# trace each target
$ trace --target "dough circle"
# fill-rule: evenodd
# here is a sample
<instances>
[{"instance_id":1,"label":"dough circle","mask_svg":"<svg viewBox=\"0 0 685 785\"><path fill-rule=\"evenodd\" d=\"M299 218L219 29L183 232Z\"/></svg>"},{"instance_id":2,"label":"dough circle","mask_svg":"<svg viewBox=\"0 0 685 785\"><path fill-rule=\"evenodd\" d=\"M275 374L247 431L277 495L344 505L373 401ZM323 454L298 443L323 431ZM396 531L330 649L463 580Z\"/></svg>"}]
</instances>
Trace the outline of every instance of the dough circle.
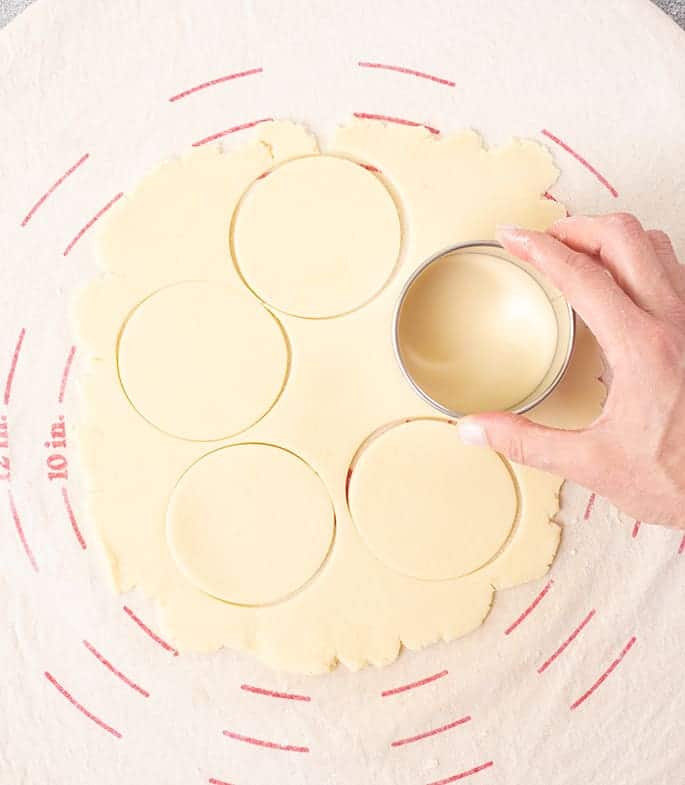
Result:
<instances>
[{"instance_id":1,"label":"dough circle","mask_svg":"<svg viewBox=\"0 0 685 785\"><path fill-rule=\"evenodd\" d=\"M117 359L121 383L134 408L148 421L166 433L189 440L216 440L240 432L260 419L276 401L284 385L288 366L288 348L284 334L277 320L258 301L223 284L203 282L187 282L163 288L139 304L123 327L117 349Z\"/></svg>"},{"instance_id":2,"label":"dough circle","mask_svg":"<svg viewBox=\"0 0 685 785\"><path fill-rule=\"evenodd\" d=\"M380 180L357 163L333 156L320 155L293 160L278 167L252 185L239 206L234 222L232 238L235 261L246 283L266 303L288 314L310 318L334 317L355 309L377 294L389 278L397 262L400 246L400 221L394 201Z\"/></svg>"},{"instance_id":3,"label":"dough circle","mask_svg":"<svg viewBox=\"0 0 685 785\"><path fill-rule=\"evenodd\" d=\"M499 455L488 449L465 446L459 439L455 428L446 421L420 419L392 426L369 439L362 447L353 465L348 493L351 515L371 551L389 567L407 576L427 580L453 579L471 573L490 561L505 544L516 521L518 509L518 493L512 473Z\"/></svg>"},{"instance_id":4,"label":"dough circle","mask_svg":"<svg viewBox=\"0 0 685 785\"><path fill-rule=\"evenodd\" d=\"M274 444L244 443L219 449L203 456L184 473L172 493L167 511L167 542L176 564L191 583L205 593L234 604L255 606L273 603L286 598L309 581L325 560L333 541L335 518L331 499L319 476L298 456Z\"/></svg>"}]
</instances>

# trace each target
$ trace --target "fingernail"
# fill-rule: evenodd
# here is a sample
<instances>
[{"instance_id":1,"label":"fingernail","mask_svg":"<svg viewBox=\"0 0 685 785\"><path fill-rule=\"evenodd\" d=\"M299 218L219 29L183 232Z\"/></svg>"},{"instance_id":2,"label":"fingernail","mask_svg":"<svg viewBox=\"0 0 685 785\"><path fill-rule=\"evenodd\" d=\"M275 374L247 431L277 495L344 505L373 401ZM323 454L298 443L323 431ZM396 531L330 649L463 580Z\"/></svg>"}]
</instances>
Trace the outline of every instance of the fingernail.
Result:
<instances>
[{"instance_id":1,"label":"fingernail","mask_svg":"<svg viewBox=\"0 0 685 785\"><path fill-rule=\"evenodd\" d=\"M467 419L462 419L457 422L458 433L461 440L464 444L475 446L488 446L488 441L486 432L483 426L477 422L471 421Z\"/></svg>"},{"instance_id":2,"label":"fingernail","mask_svg":"<svg viewBox=\"0 0 685 785\"><path fill-rule=\"evenodd\" d=\"M495 232L497 240L503 244L508 243L515 243L522 244L527 242L527 238L521 231L521 227L516 225L509 225L503 224L497 226Z\"/></svg>"}]
</instances>

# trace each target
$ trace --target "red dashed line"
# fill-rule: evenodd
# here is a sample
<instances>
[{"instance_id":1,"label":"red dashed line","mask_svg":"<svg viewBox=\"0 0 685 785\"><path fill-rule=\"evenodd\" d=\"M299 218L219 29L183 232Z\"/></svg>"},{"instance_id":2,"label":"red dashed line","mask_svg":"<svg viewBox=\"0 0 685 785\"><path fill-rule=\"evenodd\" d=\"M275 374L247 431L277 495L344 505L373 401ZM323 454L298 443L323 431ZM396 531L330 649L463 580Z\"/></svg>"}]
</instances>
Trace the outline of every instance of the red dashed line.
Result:
<instances>
[{"instance_id":1,"label":"red dashed line","mask_svg":"<svg viewBox=\"0 0 685 785\"><path fill-rule=\"evenodd\" d=\"M679 554L677 555L682 555L685 551L685 535L683 535L677 553Z\"/></svg>"},{"instance_id":2,"label":"red dashed line","mask_svg":"<svg viewBox=\"0 0 685 785\"><path fill-rule=\"evenodd\" d=\"M37 573L39 570L36 560L26 538L20 518L14 500L11 490L8 487L8 497L11 513L16 530L25 553L28 558L33 570Z\"/></svg>"},{"instance_id":3,"label":"red dashed line","mask_svg":"<svg viewBox=\"0 0 685 785\"><path fill-rule=\"evenodd\" d=\"M559 647L538 669L538 673L543 673L559 656L579 634L589 622L596 613L595 609L592 609L582 621Z\"/></svg>"},{"instance_id":4,"label":"red dashed line","mask_svg":"<svg viewBox=\"0 0 685 785\"><path fill-rule=\"evenodd\" d=\"M381 697L386 697L429 684L449 674L447 669L427 677L423 679L381 692Z\"/></svg>"},{"instance_id":5,"label":"red dashed line","mask_svg":"<svg viewBox=\"0 0 685 785\"><path fill-rule=\"evenodd\" d=\"M636 538L639 532L641 524L641 521L637 520L636 520L633 527L631 536L634 540Z\"/></svg>"},{"instance_id":6,"label":"red dashed line","mask_svg":"<svg viewBox=\"0 0 685 785\"><path fill-rule=\"evenodd\" d=\"M533 601L524 611L505 631L505 635L508 635L525 620L536 607L548 592L553 584L553 580L550 580L543 588Z\"/></svg>"},{"instance_id":7,"label":"red dashed line","mask_svg":"<svg viewBox=\"0 0 685 785\"><path fill-rule=\"evenodd\" d=\"M76 350L76 346L72 346L68 354L61 379L58 397L58 402L61 404L64 400L64 396L69 376Z\"/></svg>"},{"instance_id":8,"label":"red dashed line","mask_svg":"<svg viewBox=\"0 0 685 785\"><path fill-rule=\"evenodd\" d=\"M429 785L447 785L450 783L460 780L484 770L494 765L494 761L489 761L485 763L468 770L444 779L439 780L428 784Z\"/></svg>"},{"instance_id":9,"label":"red dashed line","mask_svg":"<svg viewBox=\"0 0 685 785\"><path fill-rule=\"evenodd\" d=\"M44 674L48 680L73 706L99 726L117 738L122 738L122 734L112 727L107 724L89 711L70 694L49 672L45 671Z\"/></svg>"},{"instance_id":10,"label":"red dashed line","mask_svg":"<svg viewBox=\"0 0 685 785\"><path fill-rule=\"evenodd\" d=\"M274 118L263 118L258 120L235 126L218 132L192 143L192 147L197 147L213 141L233 133L250 128L262 123L272 121Z\"/></svg>"},{"instance_id":11,"label":"red dashed line","mask_svg":"<svg viewBox=\"0 0 685 785\"><path fill-rule=\"evenodd\" d=\"M596 498L596 494L592 493L590 496L583 516L585 521L589 520L590 516L592 513Z\"/></svg>"},{"instance_id":12,"label":"red dashed line","mask_svg":"<svg viewBox=\"0 0 685 785\"><path fill-rule=\"evenodd\" d=\"M592 695L597 688L601 685L620 663L628 652L636 642L636 637L632 636L622 650L619 655L611 664L607 669L588 690L570 706L571 711L575 709L583 703L588 698Z\"/></svg>"},{"instance_id":13,"label":"red dashed line","mask_svg":"<svg viewBox=\"0 0 685 785\"><path fill-rule=\"evenodd\" d=\"M123 192L121 192L116 195L103 207L83 226L72 240L68 244L63 252L63 256L67 256L73 248L74 246L81 238L118 200L124 196Z\"/></svg>"},{"instance_id":14,"label":"red dashed line","mask_svg":"<svg viewBox=\"0 0 685 785\"><path fill-rule=\"evenodd\" d=\"M283 745L268 741L258 739L231 732L232 731L224 730L223 735L234 740L245 742L253 745L276 750L292 752L309 753L310 751L309 747L289 745Z\"/></svg>"},{"instance_id":15,"label":"red dashed line","mask_svg":"<svg viewBox=\"0 0 685 785\"><path fill-rule=\"evenodd\" d=\"M62 495L66 511L74 533L79 544L84 551L87 547L86 543L78 526L69 498L67 487L62 487Z\"/></svg>"},{"instance_id":16,"label":"red dashed line","mask_svg":"<svg viewBox=\"0 0 685 785\"><path fill-rule=\"evenodd\" d=\"M357 63L359 67L375 69L380 69L392 71L425 79L444 85L451 87L455 87L456 83L450 80L433 75L420 71L404 67L373 62L361 61Z\"/></svg>"},{"instance_id":17,"label":"red dashed line","mask_svg":"<svg viewBox=\"0 0 685 785\"><path fill-rule=\"evenodd\" d=\"M618 192L600 172L596 169L585 159L576 152L570 146L546 129L542 129L541 133L560 146L593 174L599 181L603 185L607 188L614 197L618 197Z\"/></svg>"},{"instance_id":18,"label":"red dashed line","mask_svg":"<svg viewBox=\"0 0 685 785\"><path fill-rule=\"evenodd\" d=\"M281 699L307 702L311 701L311 697L306 695L273 691L246 684L242 684L241 687L242 690L261 695Z\"/></svg>"},{"instance_id":19,"label":"red dashed line","mask_svg":"<svg viewBox=\"0 0 685 785\"><path fill-rule=\"evenodd\" d=\"M366 119L375 120L407 126L416 127L421 127L425 128L435 135L441 134L440 133L439 129L422 123L402 118L378 114L359 112L355 112L354 116L359 119Z\"/></svg>"},{"instance_id":20,"label":"red dashed line","mask_svg":"<svg viewBox=\"0 0 685 785\"><path fill-rule=\"evenodd\" d=\"M202 83L186 90L169 98L169 102L175 102L194 93L212 86L225 82L253 75L263 72L263 68L259 67L240 72L230 74Z\"/></svg>"},{"instance_id":21,"label":"red dashed line","mask_svg":"<svg viewBox=\"0 0 685 785\"><path fill-rule=\"evenodd\" d=\"M9 371L6 379L4 391L4 403L6 407L9 404L11 395L12 386L20 353L26 332L26 328L21 328L13 354Z\"/></svg>"},{"instance_id":22,"label":"red dashed line","mask_svg":"<svg viewBox=\"0 0 685 785\"><path fill-rule=\"evenodd\" d=\"M123 606L123 609L136 624L150 637L165 650L173 654L173 656L178 656L179 652L160 637L149 627L127 606Z\"/></svg>"},{"instance_id":23,"label":"red dashed line","mask_svg":"<svg viewBox=\"0 0 685 785\"><path fill-rule=\"evenodd\" d=\"M232 783L214 778L210 778L208 781L209 785L232 785Z\"/></svg>"},{"instance_id":24,"label":"red dashed line","mask_svg":"<svg viewBox=\"0 0 685 785\"><path fill-rule=\"evenodd\" d=\"M127 685L145 697L149 697L150 693L131 680L120 671L113 666L111 662L106 659L91 643L86 640L82 640L84 645L96 658L100 662L111 672Z\"/></svg>"},{"instance_id":25,"label":"red dashed line","mask_svg":"<svg viewBox=\"0 0 685 785\"><path fill-rule=\"evenodd\" d=\"M89 158L89 153L86 153L61 176L38 200L32 207L22 221L20 226L25 227L34 214L45 202L58 187Z\"/></svg>"},{"instance_id":26,"label":"red dashed line","mask_svg":"<svg viewBox=\"0 0 685 785\"><path fill-rule=\"evenodd\" d=\"M358 164L367 170L373 173L380 173L380 169L372 165L363 163Z\"/></svg>"},{"instance_id":27,"label":"red dashed line","mask_svg":"<svg viewBox=\"0 0 685 785\"><path fill-rule=\"evenodd\" d=\"M445 725L414 736L394 741L391 744L392 747L398 747L434 736L468 722L473 718L468 715L457 720Z\"/></svg>"}]
</instances>

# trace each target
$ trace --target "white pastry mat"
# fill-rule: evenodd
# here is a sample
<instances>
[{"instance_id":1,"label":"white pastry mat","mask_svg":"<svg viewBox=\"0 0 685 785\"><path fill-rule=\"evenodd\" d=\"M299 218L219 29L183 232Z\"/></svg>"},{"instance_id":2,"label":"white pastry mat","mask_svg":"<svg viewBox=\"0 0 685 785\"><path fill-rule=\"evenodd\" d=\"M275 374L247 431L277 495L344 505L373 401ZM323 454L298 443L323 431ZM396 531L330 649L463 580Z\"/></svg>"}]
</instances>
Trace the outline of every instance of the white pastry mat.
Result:
<instances>
[{"instance_id":1,"label":"white pastry mat","mask_svg":"<svg viewBox=\"0 0 685 785\"><path fill-rule=\"evenodd\" d=\"M308 678L273 673L248 656L225 651L213 656L180 656L156 634L154 607L139 594L115 597L106 582L91 527L80 512L80 474L70 437L78 359L72 351L66 308L74 288L94 274L91 227L108 206L159 161L227 129L226 144L240 143L256 120L276 116L304 122L324 136L356 112L418 122L446 132L473 126L492 144L516 135L538 138L551 147L564 174L552 191L575 211L634 210L646 224L669 230L681 255L685 254L685 101L685 34L646 0L572 0L564 4L497 0L408 3L292 3L147 0L41 0L0 33L1 181L0 256L0 423L9 425L9 448L0 430L0 640L0 783L12 784L128 785L133 783L271 785L480 783L675 785L685 768L683 666L685 543L682 533L635 524L580 488L566 486L561 521L566 524L561 550L547 580L499 593L484 627L462 640L403 655L389 668ZM68 447L44 446L54 425L65 417ZM68 479L48 478L68 462Z\"/></svg>"}]
</instances>

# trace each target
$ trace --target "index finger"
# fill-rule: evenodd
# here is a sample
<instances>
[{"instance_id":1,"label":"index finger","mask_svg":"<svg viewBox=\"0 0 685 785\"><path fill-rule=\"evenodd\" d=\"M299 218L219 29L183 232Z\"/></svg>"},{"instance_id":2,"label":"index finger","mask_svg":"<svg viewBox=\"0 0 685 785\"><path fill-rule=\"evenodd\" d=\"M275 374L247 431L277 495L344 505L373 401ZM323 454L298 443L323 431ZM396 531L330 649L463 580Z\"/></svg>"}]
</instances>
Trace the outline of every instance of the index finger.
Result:
<instances>
[{"instance_id":1,"label":"index finger","mask_svg":"<svg viewBox=\"0 0 685 785\"><path fill-rule=\"evenodd\" d=\"M625 212L601 216L572 216L558 220L549 228L549 233L558 240L577 251L585 253L603 263L617 282L637 305L654 315L662 315L677 297L667 271L663 257L658 256L649 236L635 217Z\"/></svg>"},{"instance_id":2,"label":"index finger","mask_svg":"<svg viewBox=\"0 0 685 785\"><path fill-rule=\"evenodd\" d=\"M507 251L529 263L549 279L564 295L593 333L609 358L616 349L628 343L646 316L621 288L608 271L588 255L574 250L546 233L505 226L497 229L497 237Z\"/></svg>"}]
</instances>

